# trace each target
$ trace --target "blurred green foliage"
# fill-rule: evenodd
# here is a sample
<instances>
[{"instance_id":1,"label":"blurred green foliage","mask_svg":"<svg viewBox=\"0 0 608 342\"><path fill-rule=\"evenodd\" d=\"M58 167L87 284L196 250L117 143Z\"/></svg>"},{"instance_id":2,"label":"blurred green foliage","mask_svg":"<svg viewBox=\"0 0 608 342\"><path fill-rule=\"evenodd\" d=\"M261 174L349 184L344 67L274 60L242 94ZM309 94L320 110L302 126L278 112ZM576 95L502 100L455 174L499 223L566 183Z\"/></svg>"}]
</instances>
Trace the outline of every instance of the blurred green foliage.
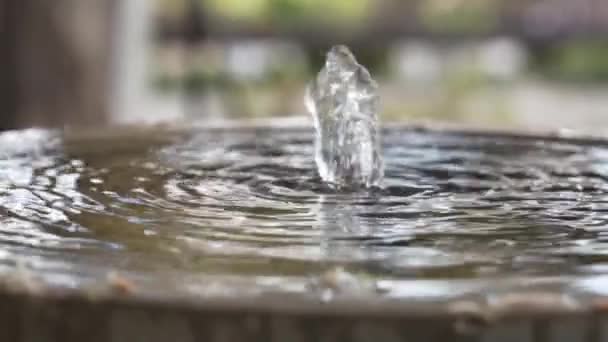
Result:
<instances>
[{"instance_id":1,"label":"blurred green foliage","mask_svg":"<svg viewBox=\"0 0 608 342\"><path fill-rule=\"evenodd\" d=\"M245 0L195 0L215 18L220 17L229 21L262 24L276 24L286 26L304 24L313 21L321 21L338 23L343 25L356 24L367 15L374 1L372 0ZM160 14L169 17L179 16L186 7L187 0L158 0L160 4L159 8Z\"/></svg>"},{"instance_id":2,"label":"blurred green foliage","mask_svg":"<svg viewBox=\"0 0 608 342\"><path fill-rule=\"evenodd\" d=\"M576 82L608 82L608 42L558 42L552 45L540 46L528 45L528 52L533 64L509 81L498 82L481 73L476 59L467 57L457 68L450 64L441 71L442 75L430 86L411 84L399 79L398 70L390 62L391 46L354 47L353 51L360 63L368 67L388 96L384 98L383 115L386 119L397 120L413 118L457 119L479 121L507 122L512 115L508 97L509 87L515 87L520 80L533 80L539 76L554 80ZM225 60L191 48L194 59L183 60L186 67L183 73L164 73L162 62L155 66L153 84L163 91L176 91L193 98L210 91L220 95L229 115L254 116L274 116L295 113L303 108L296 106L302 102L303 87L325 61L325 54L329 46L323 47L303 47L304 63L297 64L290 59L266 70L261 78L242 80L231 75L222 64ZM376 6L384 1L364 0L195 0L205 7L208 16L225 18L226 23L252 23L269 28L285 28L332 23L353 31L366 26ZM499 24L499 2L488 0L422 0L415 15L425 28L434 32L489 32ZM176 18L184 15L186 0L157 0L161 2L160 15ZM476 113L479 117L471 117L471 113Z\"/></svg>"},{"instance_id":3,"label":"blurred green foliage","mask_svg":"<svg viewBox=\"0 0 608 342\"><path fill-rule=\"evenodd\" d=\"M604 82L608 81L608 42L567 42L547 49L538 53L535 57L537 69L546 76L557 80L575 82Z\"/></svg>"},{"instance_id":4,"label":"blurred green foliage","mask_svg":"<svg viewBox=\"0 0 608 342\"><path fill-rule=\"evenodd\" d=\"M365 25L364 18L368 17L382 1L363 0L194 0L216 15L235 21L255 21L263 24L288 26L329 21L355 25ZM550 78L567 81L608 81L608 42L569 42L531 51L534 62L532 70ZM466 31L487 31L497 25L500 1L482 0L424 0L419 3L417 16L428 29L443 32ZM359 49L354 51L360 61L376 73L390 73L386 64L386 49ZM198 89L206 83L221 82L226 83L225 78L204 70L192 70L185 83L187 88ZM159 0L159 10L160 16L178 17L183 16L189 0ZM325 48L307 52L311 69L315 70L320 68L325 58ZM169 87L175 83L161 78L156 83L163 88ZM272 73L288 73L291 71L277 70Z\"/></svg>"},{"instance_id":5,"label":"blurred green foliage","mask_svg":"<svg viewBox=\"0 0 608 342\"><path fill-rule=\"evenodd\" d=\"M498 1L480 0L428 0L422 2L419 15L422 22L427 29L439 32L482 32L492 30L498 23Z\"/></svg>"}]
</instances>

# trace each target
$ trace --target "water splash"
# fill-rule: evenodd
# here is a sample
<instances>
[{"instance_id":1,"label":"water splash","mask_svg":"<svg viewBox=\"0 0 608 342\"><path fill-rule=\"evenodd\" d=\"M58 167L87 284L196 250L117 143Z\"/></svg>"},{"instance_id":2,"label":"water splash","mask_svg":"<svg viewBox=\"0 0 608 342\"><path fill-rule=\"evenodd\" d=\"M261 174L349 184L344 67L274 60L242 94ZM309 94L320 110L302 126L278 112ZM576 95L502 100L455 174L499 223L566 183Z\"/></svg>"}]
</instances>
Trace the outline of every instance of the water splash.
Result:
<instances>
[{"instance_id":1,"label":"water splash","mask_svg":"<svg viewBox=\"0 0 608 342\"><path fill-rule=\"evenodd\" d=\"M324 181L338 188L363 186L368 187L379 186L383 177L383 164L380 152L380 135L377 114L379 105L378 86L364 67L357 62L354 56L347 47L338 44L329 51L325 65L307 89L305 103L313 118L316 131L315 144L315 159L319 174Z\"/></svg>"}]
</instances>

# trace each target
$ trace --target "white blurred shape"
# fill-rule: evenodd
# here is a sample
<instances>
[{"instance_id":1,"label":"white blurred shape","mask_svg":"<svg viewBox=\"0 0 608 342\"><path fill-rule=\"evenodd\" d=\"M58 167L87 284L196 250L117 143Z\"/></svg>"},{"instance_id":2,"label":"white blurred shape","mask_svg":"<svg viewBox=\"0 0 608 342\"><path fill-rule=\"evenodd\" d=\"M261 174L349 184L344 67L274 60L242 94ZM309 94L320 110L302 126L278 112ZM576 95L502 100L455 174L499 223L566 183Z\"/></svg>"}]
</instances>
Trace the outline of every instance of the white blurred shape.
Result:
<instances>
[{"instance_id":1,"label":"white blurred shape","mask_svg":"<svg viewBox=\"0 0 608 342\"><path fill-rule=\"evenodd\" d=\"M120 123L128 123L141 122L146 123L173 120L179 118L183 115L180 99L175 96L171 97L161 96L153 90L149 83L149 61L152 31L153 7L155 2L147 0L126 0L118 2L117 8L118 18L114 34L116 45L114 49L117 53L113 56L112 99L112 121Z\"/></svg>"},{"instance_id":2,"label":"white blurred shape","mask_svg":"<svg viewBox=\"0 0 608 342\"><path fill-rule=\"evenodd\" d=\"M249 40L232 43L226 49L226 71L235 78L244 81L251 81L261 79L274 69L287 66L300 66L305 64L304 51L294 44L276 40Z\"/></svg>"},{"instance_id":3,"label":"white blurred shape","mask_svg":"<svg viewBox=\"0 0 608 342\"><path fill-rule=\"evenodd\" d=\"M497 38L480 46L479 51L479 64L480 70L488 76L500 80L509 80L513 79L523 72L527 64L527 53L524 47L517 40L509 38Z\"/></svg>"},{"instance_id":4,"label":"white blurred shape","mask_svg":"<svg viewBox=\"0 0 608 342\"><path fill-rule=\"evenodd\" d=\"M228 47L227 52L226 66L229 73L239 79L251 80L261 78L269 68L272 53L268 48L264 42L239 42Z\"/></svg>"},{"instance_id":5,"label":"white blurred shape","mask_svg":"<svg viewBox=\"0 0 608 342\"><path fill-rule=\"evenodd\" d=\"M428 83L437 81L441 74L442 68L442 64L439 51L429 44L422 42L409 42L400 44L394 48L390 54L390 62L393 67L401 78L407 81Z\"/></svg>"}]
</instances>

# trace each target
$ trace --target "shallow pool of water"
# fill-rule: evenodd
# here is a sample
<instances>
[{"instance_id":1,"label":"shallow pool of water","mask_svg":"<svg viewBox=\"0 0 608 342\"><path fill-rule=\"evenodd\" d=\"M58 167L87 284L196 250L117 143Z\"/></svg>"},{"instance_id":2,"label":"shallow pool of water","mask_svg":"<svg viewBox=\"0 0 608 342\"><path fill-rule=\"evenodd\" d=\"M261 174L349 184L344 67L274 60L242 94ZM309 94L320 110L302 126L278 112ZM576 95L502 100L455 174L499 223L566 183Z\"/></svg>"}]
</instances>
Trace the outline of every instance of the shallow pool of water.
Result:
<instances>
[{"instance_id":1,"label":"shallow pool of water","mask_svg":"<svg viewBox=\"0 0 608 342\"><path fill-rule=\"evenodd\" d=\"M313 158L312 131L308 129L263 128L255 129L226 129L129 134L121 136L66 138L59 132L33 130L9 132L0 134L0 272L25 269L51 284L77 288L97 281L113 271L145 286L184 291L227 291L229 283L238 283L250 290L270 288L296 292L309 291L310 279L317 279L338 266L362 282L404 285L392 288L393 295L430 296L457 293L459 281L492 280L502 283L509 279L537 277L580 277L586 281L575 285L600 290L608 270L608 145L561 139L429 131L400 128L383 132L386 178L382 189L337 193L323 184L317 175Z\"/></svg>"}]
</instances>

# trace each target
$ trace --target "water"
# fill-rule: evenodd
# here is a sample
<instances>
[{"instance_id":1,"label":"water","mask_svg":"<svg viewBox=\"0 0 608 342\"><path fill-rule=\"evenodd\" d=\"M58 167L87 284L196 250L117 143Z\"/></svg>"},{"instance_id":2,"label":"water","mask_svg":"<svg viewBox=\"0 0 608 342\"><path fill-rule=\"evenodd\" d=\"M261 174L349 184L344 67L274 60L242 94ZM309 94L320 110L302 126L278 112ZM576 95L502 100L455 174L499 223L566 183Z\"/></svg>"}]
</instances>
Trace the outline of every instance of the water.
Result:
<instances>
[{"instance_id":1,"label":"water","mask_svg":"<svg viewBox=\"0 0 608 342\"><path fill-rule=\"evenodd\" d=\"M116 271L147 289L194 292L207 291L225 293L233 283L243 292L270 288L298 292L310 291L310 279L322 279L325 273L338 267L360 280L404 285L393 290L393 295L428 296L457 292L458 282L496 279L502 284L519 277L559 277L601 276L594 282L586 278L585 286L602 290L608 267L608 144L593 145L572 140L448 133L396 128L383 131L386 170L383 188L344 193L331 189L318 177L314 160L313 132L307 129L250 129L128 133L121 136L114 132L86 138L65 137L59 133L36 130L2 133L0 139L0 273L7 274L23 268L50 284L79 288L96 282Z\"/></svg>"},{"instance_id":2,"label":"water","mask_svg":"<svg viewBox=\"0 0 608 342\"><path fill-rule=\"evenodd\" d=\"M357 63L354 56L347 47L340 45L332 48L328 53L325 65L316 78L307 89L305 102L312 115L315 128L315 159L320 176L324 181L337 188L351 187L365 187L380 186L383 175L383 162L379 153L381 149L377 115L379 105L378 86L364 67Z\"/></svg>"}]
</instances>

